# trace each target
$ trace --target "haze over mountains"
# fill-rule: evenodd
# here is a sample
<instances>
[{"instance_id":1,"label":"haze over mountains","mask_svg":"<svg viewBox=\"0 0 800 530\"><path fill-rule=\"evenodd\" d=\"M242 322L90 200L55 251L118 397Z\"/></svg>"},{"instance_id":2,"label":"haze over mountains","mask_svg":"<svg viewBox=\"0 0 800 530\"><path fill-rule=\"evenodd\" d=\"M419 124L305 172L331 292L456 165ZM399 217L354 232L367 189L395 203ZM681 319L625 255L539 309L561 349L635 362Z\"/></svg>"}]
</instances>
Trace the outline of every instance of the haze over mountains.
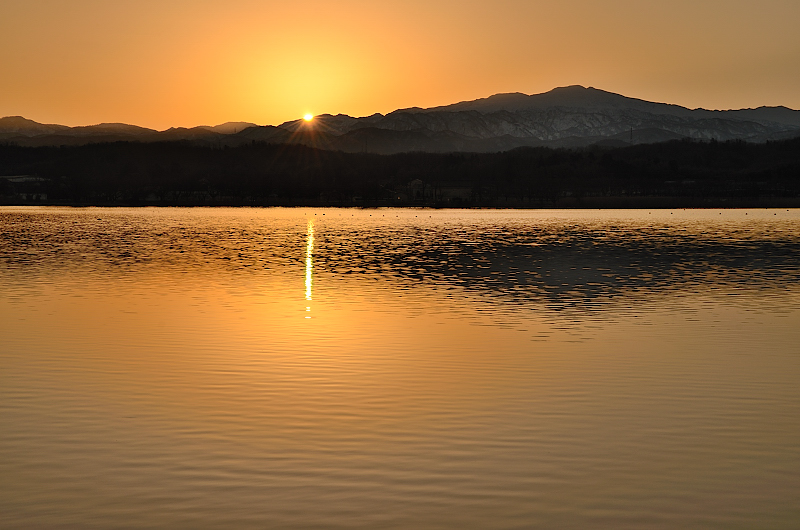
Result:
<instances>
[{"instance_id":1,"label":"haze over mountains","mask_svg":"<svg viewBox=\"0 0 800 530\"><path fill-rule=\"evenodd\" d=\"M114 123L82 127L42 124L19 117L0 118L0 141L26 146L67 145L120 141L140 141L147 142L180 140L219 146L236 146L256 142L302 144L324 149L387 154L412 151L433 152L489 152L504 151L523 146L576 147L596 144L612 146L649 143L685 138L705 140L742 140L757 143L800 136L800 111L782 107L761 107L754 109L713 111L645 101L593 88L569 86L534 95L511 93L429 109L411 108L359 118L342 115L319 114L313 121L295 120L276 126L260 126L245 122L232 122L212 127L176 128L161 131L130 125Z\"/></svg>"}]
</instances>

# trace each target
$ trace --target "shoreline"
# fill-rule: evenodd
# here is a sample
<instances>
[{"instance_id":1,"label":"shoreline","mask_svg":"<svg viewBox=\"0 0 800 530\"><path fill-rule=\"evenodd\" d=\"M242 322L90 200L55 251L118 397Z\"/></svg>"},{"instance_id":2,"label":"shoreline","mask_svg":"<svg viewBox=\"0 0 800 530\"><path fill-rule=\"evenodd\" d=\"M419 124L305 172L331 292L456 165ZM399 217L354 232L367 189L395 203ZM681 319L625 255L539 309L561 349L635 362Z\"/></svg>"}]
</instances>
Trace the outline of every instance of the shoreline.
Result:
<instances>
[{"instance_id":1,"label":"shoreline","mask_svg":"<svg viewBox=\"0 0 800 530\"><path fill-rule=\"evenodd\" d=\"M442 202L422 201L415 202L393 201L331 201L316 199L281 200L241 198L230 198L211 200L123 201L55 201L0 198L0 207L21 207L28 206L49 207L123 207L127 208L160 207L202 207L217 208L232 207L285 208L302 207L335 208L466 209L511 209L534 210L565 209L750 209L759 208L800 208L800 197L720 197L710 198L688 197L647 197L614 196L608 197L566 197L553 200L511 200Z\"/></svg>"}]
</instances>

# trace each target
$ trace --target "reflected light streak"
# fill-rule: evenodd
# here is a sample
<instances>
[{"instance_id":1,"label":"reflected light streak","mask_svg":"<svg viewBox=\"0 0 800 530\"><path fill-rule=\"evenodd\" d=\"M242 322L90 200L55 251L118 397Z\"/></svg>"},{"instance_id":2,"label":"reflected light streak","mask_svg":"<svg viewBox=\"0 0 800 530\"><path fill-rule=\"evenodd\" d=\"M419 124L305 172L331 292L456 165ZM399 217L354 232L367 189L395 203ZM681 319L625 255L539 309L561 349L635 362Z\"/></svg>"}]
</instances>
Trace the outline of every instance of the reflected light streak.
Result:
<instances>
[{"instance_id":1,"label":"reflected light streak","mask_svg":"<svg viewBox=\"0 0 800 530\"><path fill-rule=\"evenodd\" d=\"M307 236L305 276L305 298L308 302L312 300L312 284L313 262L312 255L313 257L314 239L314 221L309 219L307 227ZM306 311L310 311L310 306L306 306Z\"/></svg>"}]
</instances>

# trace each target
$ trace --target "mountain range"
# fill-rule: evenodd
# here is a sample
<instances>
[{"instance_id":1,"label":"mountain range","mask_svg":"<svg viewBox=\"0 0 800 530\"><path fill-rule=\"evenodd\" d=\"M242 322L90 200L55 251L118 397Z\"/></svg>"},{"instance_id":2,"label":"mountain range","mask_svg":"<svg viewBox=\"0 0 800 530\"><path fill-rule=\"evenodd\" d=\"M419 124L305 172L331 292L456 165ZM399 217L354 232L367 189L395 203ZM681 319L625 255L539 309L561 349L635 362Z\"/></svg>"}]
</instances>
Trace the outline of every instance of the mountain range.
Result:
<instances>
[{"instance_id":1,"label":"mountain range","mask_svg":"<svg viewBox=\"0 0 800 530\"><path fill-rule=\"evenodd\" d=\"M25 146L66 145L121 141L186 141L214 146L235 146L256 142L279 144L300 144L331 150L388 154L413 151L432 152L498 152L525 146L574 147L594 145L621 146L688 138L700 140L739 140L760 143L800 136L800 111L782 107L765 107L725 111L686 108L676 105L645 101L589 87L569 86L534 95L518 93L498 94L486 98L426 109L416 107L363 117L323 114L310 121L294 120L275 126L260 126L246 122L231 122L220 125L170 129L162 131L118 123L78 127L39 123L18 116L0 118L0 141Z\"/></svg>"}]
</instances>

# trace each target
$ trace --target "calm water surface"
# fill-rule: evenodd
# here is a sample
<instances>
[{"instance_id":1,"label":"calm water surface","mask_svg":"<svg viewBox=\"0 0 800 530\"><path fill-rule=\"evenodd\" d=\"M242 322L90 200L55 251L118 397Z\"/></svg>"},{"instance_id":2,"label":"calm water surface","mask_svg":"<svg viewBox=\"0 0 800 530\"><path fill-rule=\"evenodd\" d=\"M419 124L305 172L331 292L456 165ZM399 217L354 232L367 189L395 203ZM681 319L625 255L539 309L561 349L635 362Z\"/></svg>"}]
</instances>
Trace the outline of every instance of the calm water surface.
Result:
<instances>
[{"instance_id":1,"label":"calm water surface","mask_svg":"<svg viewBox=\"0 0 800 530\"><path fill-rule=\"evenodd\" d=\"M104 209L0 208L0 526L68 528L797 528L800 520L800 210L610 211L474 211L295 209Z\"/></svg>"}]
</instances>

